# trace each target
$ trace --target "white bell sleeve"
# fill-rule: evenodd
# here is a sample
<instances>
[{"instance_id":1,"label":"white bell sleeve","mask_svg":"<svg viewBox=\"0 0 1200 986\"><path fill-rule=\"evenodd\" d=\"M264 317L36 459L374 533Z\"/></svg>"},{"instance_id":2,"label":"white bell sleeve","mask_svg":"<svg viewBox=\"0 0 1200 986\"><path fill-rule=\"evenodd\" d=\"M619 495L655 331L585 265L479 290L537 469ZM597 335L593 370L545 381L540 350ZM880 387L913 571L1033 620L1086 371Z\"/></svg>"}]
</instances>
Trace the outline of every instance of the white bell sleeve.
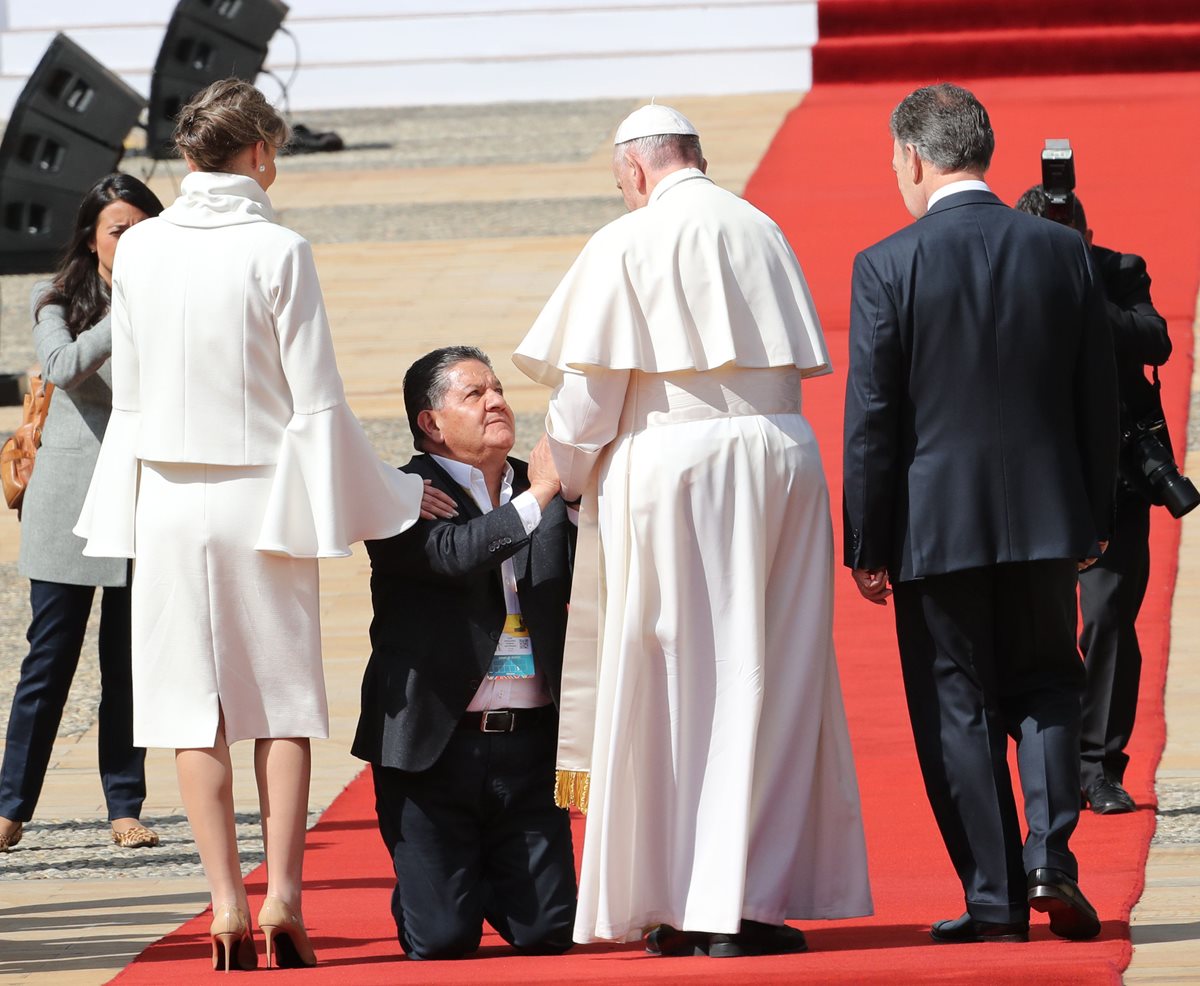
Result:
<instances>
[{"instance_id":1,"label":"white bell sleeve","mask_svg":"<svg viewBox=\"0 0 1200 986\"><path fill-rule=\"evenodd\" d=\"M135 521L139 468L137 448L140 425L140 377L138 357L120 278L120 251L114 265L111 307L111 326L112 336L111 369L113 405L89 488L73 533L87 541L82 554L91 557L131 558L135 556Z\"/></svg>"},{"instance_id":2,"label":"white bell sleeve","mask_svg":"<svg viewBox=\"0 0 1200 986\"><path fill-rule=\"evenodd\" d=\"M388 466L379 459L345 399L310 244L299 239L287 255L275 289L273 306L282 367L291 392L293 414L283 436L267 508L256 544L257 550L294 557L335 557L351 555L350 544L359 540L388 538L407 529L418 520L423 487L421 479Z\"/></svg>"}]
</instances>

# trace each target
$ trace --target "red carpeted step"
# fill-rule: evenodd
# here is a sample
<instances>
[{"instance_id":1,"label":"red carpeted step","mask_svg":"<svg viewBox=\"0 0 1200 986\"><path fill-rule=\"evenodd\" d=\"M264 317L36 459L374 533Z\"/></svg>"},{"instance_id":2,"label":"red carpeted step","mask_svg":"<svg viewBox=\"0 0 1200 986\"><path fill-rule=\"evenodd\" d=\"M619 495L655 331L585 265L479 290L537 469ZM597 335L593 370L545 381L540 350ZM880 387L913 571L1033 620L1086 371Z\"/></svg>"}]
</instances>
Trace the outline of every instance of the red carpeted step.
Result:
<instances>
[{"instance_id":1,"label":"red carpeted step","mask_svg":"<svg viewBox=\"0 0 1200 986\"><path fill-rule=\"evenodd\" d=\"M927 80L1008 76L1129 72L1175 72L1200 70L1200 18L1193 24L1140 25L1119 27L1083 27L880 35L822 39L813 51L813 74L815 82L863 82L893 79Z\"/></svg>"},{"instance_id":2,"label":"red carpeted step","mask_svg":"<svg viewBox=\"0 0 1200 986\"><path fill-rule=\"evenodd\" d=\"M1021 27L1032 28L1077 25L1122 25L1200 21L1200 4L1195 0L983 0L818 0L819 34L822 40L838 37L858 37L869 34L975 30L984 31Z\"/></svg>"}]
</instances>

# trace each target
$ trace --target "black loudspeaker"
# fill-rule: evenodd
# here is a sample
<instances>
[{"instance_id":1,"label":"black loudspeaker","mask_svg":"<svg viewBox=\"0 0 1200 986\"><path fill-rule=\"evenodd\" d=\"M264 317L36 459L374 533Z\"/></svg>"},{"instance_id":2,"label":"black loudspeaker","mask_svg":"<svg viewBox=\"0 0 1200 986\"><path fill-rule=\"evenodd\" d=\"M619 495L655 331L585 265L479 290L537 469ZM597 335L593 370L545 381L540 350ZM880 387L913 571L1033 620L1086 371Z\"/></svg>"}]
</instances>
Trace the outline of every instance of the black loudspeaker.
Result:
<instances>
[{"instance_id":1,"label":"black loudspeaker","mask_svg":"<svg viewBox=\"0 0 1200 986\"><path fill-rule=\"evenodd\" d=\"M235 77L254 83L266 57L268 43L288 13L288 6L278 0L180 0L169 23L155 66L151 86L147 131L147 151L158 159L174 156L172 137L176 116L184 104L198 91L213 82L224 78Z\"/></svg>"},{"instance_id":2,"label":"black loudspeaker","mask_svg":"<svg viewBox=\"0 0 1200 986\"><path fill-rule=\"evenodd\" d=\"M141 96L66 36L56 35L18 98L0 145L0 274L52 271L69 241L82 195L99 178L115 170L122 156L124 139L135 124L145 102Z\"/></svg>"}]
</instances>

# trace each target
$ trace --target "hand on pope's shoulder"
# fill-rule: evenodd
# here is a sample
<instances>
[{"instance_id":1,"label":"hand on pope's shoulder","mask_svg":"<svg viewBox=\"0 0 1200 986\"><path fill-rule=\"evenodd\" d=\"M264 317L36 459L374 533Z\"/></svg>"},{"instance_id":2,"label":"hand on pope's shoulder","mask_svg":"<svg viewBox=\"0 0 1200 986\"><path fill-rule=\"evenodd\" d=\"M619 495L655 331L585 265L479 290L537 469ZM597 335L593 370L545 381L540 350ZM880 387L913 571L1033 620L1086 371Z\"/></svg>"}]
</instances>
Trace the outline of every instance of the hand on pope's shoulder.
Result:
<instances>
[{"instance_id":1,"label":"hand on pope's shoulder","mask_svg":"<svg viewBox=\"0 0 1200 986\"><path fill-rule=\"evenodd\" d=\"M420 513L421 518L425 520L442 519L448 519L458 515L456 504L450 496L441 490L433 486L431 480L425 478Z\"/></svg>"},{"instance_id":2,"label":"hand on pope's shoulder","mask_svg":"<svg viewBox=\"0 0 1200 986\"><path fill-rule=\"evenodd\" d=\"M553 498L561 489L561 484L549 446L548 438L544 433L530 453L528 464L528 476L530 483L530 492L537 500L543 511Z\"/></svg>"}]
</instances>

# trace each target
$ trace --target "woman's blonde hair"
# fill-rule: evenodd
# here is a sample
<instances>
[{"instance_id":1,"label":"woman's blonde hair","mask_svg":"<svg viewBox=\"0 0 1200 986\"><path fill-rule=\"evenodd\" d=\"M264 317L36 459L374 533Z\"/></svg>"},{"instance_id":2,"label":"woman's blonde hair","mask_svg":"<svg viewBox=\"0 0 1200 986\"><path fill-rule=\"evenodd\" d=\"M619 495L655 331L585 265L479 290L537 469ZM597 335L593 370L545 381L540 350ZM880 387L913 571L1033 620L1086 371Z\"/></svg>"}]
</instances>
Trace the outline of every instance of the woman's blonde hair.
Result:
<instances>
[{"instance_id":1,"label":"woman's blonde hair","mask_svg":"<svg viewBox=\"0 0 1200 986\"><path fill-rule=\"evenodd\" d=\"M259 90L244 80L230 78L215 82L195 95L178 113L174 135L175 146L199 171L220 171L245 147L262 141L278 149L287 143L291 135L290 127L268 102Z\"/></svg>"}]
</instances>

